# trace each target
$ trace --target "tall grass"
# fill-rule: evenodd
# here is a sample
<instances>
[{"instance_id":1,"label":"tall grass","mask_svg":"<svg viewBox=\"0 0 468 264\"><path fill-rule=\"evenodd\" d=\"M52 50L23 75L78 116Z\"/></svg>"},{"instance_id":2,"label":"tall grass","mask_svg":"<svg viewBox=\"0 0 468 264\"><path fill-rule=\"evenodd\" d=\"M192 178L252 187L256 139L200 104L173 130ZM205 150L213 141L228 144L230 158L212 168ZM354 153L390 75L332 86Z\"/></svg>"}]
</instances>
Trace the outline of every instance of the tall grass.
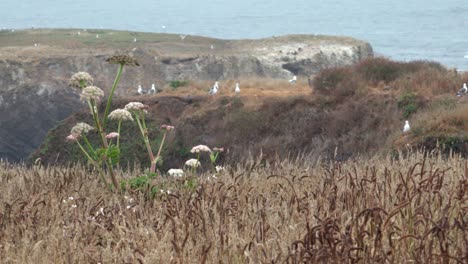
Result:
<instances>
[{"instance_id":1,"label":"tall grass","mask_svg":"<svg viewBox=\"0 0 468 264\"><path fill-rule=\"evenodd\" d=\"M466 207L468 195L468 172L466 160L455 155L446 159L436 153L429 154L413 153L403 159L395 160L388 156L340 163L313 161L306 156L296 160L278 160L272 163L254 159L230 168L216 178L206 174L200 176L194 188L187 188L183 179L155 178L153 184L163 190L152 200L144 191L116 194L101 188L96 173L80 166L66 167L20 167L0 162L0 255L3 263L409 263L466 263L468 259L468 212ZM132 171L120 174L130 178L141 172Z\"/></svg>"}]
</instances>

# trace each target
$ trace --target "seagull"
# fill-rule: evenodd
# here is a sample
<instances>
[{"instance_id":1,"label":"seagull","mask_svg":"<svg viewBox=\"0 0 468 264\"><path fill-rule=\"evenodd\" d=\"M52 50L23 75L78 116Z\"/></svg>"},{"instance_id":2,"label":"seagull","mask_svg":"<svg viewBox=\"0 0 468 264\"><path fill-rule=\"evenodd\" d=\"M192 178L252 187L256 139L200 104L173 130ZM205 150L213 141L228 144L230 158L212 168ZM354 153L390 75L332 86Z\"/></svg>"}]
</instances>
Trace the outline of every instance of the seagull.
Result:
<instances>
[{"instance_id":1,"label":"seagull","mask_svg":"<svg viewBox=\"0 0 468 264\"><path fill-rule=\"evenodd\" d=\"M182 35L179 35L182 40L183 40L187 37L186 36L185 34L180 34Z\"/></svg>"},{"instance_id":2,"label":"seagull","mask_svg":"<svg viewBox=\"0 0 468 264\"><path fill-rule=\"evenodd\" d=\"M239 83L236 83L235 92L236 95L238 96L240 92L240 90Z\"/></svg>"},{"instance_id":3,"label":"seagull","mask_svg":"<svg viewBox=\"0 0 468 264\"><path fill-rule=\"evenodd\" d=\"M137 40L138 39L134 38L134 42L137 42Z\"/></svg>"},{"instance_id":4,"label":"seagull","mask_svg":"<svg viewBox=\"0 0 468 264\"><path fill-rule=\"evenodd\" d=\"M297 81L297 76L294 75L292 79L288 81L290 82L289 83L295 84Z\"/></svg>"},{"instance_id":5,"label":"seagull","mask_svg":"<svg viewBox=\"0 0 468 264\"><path fill-rule=\"evenodd\" d=\"M457 96L462 96L460 95L468 94L468 88L466 83L464 83L461 89L457 92Z\"/></svg>"},{"instance_id":6,"label":"seagull","mask_svg":"<svg viewBox=\"0 0 468 264\"><path fill-rule=\"evenodd\" d=\"M209 47L213 50L214 49L214 45L212 45Z\"/></svg>"},{"instance_id":7,"label":"seagull","mask_svg":"<svg viewBox=\"0 0 468 264\"><path fill-rule=\"evenodd\" d=\"M155 94L157 91L155 87L155 84L152 84L152 86L150 90L149 89L148 94Z\"/></svg>"},{"instance_id":8,"label":"seagull","mask_svg":"<svg viewBox=\"0 0 468 264\"><path fill-rule=\"evenodd\" d=\"M408 133L410 130L410 126L408 120L407 121L406 119L405 124L403 128L403 133Z\"/></svg>"},{"instance_id":9,"label":"seagull","mask_svg":"<svg viewBox=\"0 0 468 264\"><path fill-rule=\"evenodd\" d=\"M37 47L39 45L36 43L34 43L34 47Z\"/></svg>"},{"instance_id":10,"label":"seagull","mask_svg":"<svg viewBox=\"0 0 468 264\"><path fill-rule=\"evenodd\" d=\"M219 83L217 82L215 82L214 86L210 89L209 94L213 95L217 93L219 88Z\"/></svg>"},{"instance_id":11,"label":"seagull","mask_svg":"<svg viewBox=\"0 0 468 264\"><path fill-rule=\"evenodd\" d=\"M96 38L98 39L99 38L99 34L96 34Z\"/></svg>"},{"instance_id":12,"label":"seagull","mask_svg":"<svg viewBox=\"0 0 468 264\"><path fill-rule=\"evenodd\" d=\"M77 34L80 35L81 33L79 30Z\"/></svg>"},{"instance_id":13,"label":"seagull","mask_svg":"<svg viewBox=\"0 0 468 264\"><path fill-rule=\"evenodd\" d=\"M138 85L138 91L137 89L138 94L143 95L144 93L143 89L142 89L141 85Z\"/></svg>"}]
</instances>

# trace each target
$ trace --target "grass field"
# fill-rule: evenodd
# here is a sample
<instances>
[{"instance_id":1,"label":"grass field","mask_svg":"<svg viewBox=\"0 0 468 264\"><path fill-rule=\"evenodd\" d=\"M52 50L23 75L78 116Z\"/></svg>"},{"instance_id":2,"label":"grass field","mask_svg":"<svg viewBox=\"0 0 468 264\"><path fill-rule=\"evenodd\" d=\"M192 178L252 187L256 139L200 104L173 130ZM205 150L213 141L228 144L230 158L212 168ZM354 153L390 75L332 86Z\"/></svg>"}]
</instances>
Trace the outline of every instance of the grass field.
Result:
<instances>
[{"instance_id":1,"label":"grass field","mask_svg":"<svg viewBox=\"0 0 468 264\"><path fill-rule=\"evenodd\" d=\"M161 177L153 179L148 190L130 191L119 193L108 190L99 183L97 174L80 166L64 167L37 167L28 168L1 163L0 168L0 213L0 255L3 263L466 263L468 259L468 172L466 160L456 156L445 159L435 153L425 156L420 153L413 153L402 159L382 157L338 163L315 162L304 156L296 160L280 160L270 163L257 159L229 168L214 177L210 174L188 175L184 178ZM141 171L121 172L121 178L136 177ZM149 190L156 195L153 199Z\"/></svg>"}]
</instances>

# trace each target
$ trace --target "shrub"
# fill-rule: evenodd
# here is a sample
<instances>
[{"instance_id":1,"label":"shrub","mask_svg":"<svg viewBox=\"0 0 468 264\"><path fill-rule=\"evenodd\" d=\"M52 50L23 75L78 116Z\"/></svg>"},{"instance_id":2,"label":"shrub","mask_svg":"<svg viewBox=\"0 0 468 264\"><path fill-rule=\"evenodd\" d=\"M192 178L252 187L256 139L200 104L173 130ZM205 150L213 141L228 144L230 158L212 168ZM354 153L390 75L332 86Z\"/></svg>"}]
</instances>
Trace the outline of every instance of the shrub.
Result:
<instances>
[{"instance_id":1,"label":"shrub","mask_svg":"<svg viewBox=\"0 0 468 264\"><path fill-rule=\"evenodd\" d=\"M402 67L403 63L396 62L385 58L372 58L361 61L357 66L357 71L366 81L375 85L382 81L387 83L395 80L405 72L404 67Z\"/></svg>"},{"instance_id":2,"label":"shrub","mask_svg":"<svg viewBox=\"0 0 468 264\"><path fill-rule=\"evenodd\" d=\"M235 109L241 108L245 105L244 104L241 99L242 98L237 97L232 100L232 104L233 108L237 108Z\"/></svg>"},{"instance_id":3,"label":"shrub","mask_svg":"<svg viewBox=\"0 0 468 264\"><path fill-rule=\"evenodd\" d=\"M354 95L360 86L362 82L358 75L357 76L351 67L343 67L341 68L332 68L324 70L317 75L312 82L314 86L318 92L323 94L332 96L331 100L335 103L340 103L347 97Z\"/></svg>"},{"instance_id":4,"label":"shrub","mask_svg":"<svg viewBox=\"0 0 468 264\"><path fill-rule=\"evenodd\" d=\"M407 92L402 95L398 101L398 107L403 110L403 116L406 118L417 111L417 105L416 98L417 100L416 94L415 94L411 92Z\"/></svg>"},{"instance_id":5,"label":"shrub","mask_svg":"<svg viewBox=\"0 0 468 264\"><path fill-rule=\"evenodd\" d=\"M177 89L178 87L182 87L187 85L188 84L188 80L174 80L170 82L169 85L173 90Z\"/></svg>"}]
</instances>

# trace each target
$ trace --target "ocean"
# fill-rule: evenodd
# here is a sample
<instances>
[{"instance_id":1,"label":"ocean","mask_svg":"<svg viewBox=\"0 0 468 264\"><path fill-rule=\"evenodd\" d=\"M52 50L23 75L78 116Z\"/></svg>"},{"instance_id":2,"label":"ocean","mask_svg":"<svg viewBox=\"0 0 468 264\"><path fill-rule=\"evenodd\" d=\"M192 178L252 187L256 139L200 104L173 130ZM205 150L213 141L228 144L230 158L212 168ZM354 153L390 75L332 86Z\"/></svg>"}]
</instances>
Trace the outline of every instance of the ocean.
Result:
<instances>
[{"instance_id":1,"label":"ocean","mask_svg":"<svg viewBox=\"0 0 468 264\"><path fill-rule=\"evenodd\" d=\"M98 28L153 32L180 33L230 39L267 37L288 34L317 34L350 36L370 42L376 54L403 61L414 60L429 60L439 62L448 67L454 67L460 70L468 70L468 0L388 0L384 1L368 0L292 0L288 1L272 0L177 0L165 1L137 0L131 1L111 0L0 0L0 27L17 29L34 27L39 28Z\"/></svg>"}]
</instances>

